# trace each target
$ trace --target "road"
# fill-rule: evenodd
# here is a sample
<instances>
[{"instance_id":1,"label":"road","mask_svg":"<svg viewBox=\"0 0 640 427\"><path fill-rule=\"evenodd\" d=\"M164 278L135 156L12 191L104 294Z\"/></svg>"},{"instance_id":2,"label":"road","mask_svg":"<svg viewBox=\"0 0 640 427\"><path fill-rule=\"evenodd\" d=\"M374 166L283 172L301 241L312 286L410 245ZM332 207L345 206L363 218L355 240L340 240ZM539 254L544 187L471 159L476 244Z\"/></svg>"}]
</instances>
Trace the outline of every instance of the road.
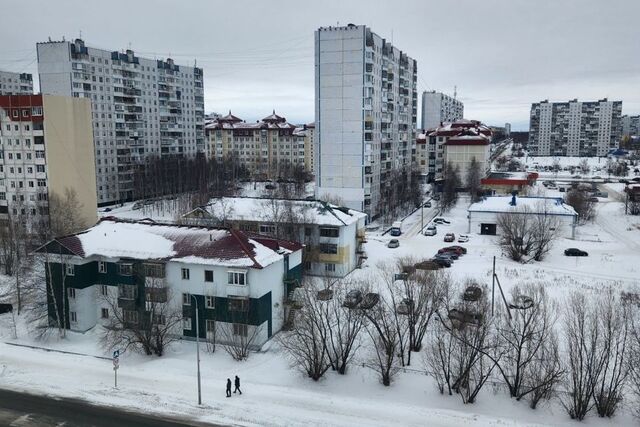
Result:
<instances>
[{"instance_id":1,"label":"road","mask_svg":"<svg viewBox=\"0 0 640 427\"><path fill-rule=\"evenodd\" d=\"M0 389L0 426L23 427L47 427L51 426L68 427L105 427L109 426L148 427L221 426L210 424L198 423L194 421L168 418L158 418L150 416L126 411L116 408L92 405L82 400L68 399L57 399Z\"/></svg>"}]
</instances>

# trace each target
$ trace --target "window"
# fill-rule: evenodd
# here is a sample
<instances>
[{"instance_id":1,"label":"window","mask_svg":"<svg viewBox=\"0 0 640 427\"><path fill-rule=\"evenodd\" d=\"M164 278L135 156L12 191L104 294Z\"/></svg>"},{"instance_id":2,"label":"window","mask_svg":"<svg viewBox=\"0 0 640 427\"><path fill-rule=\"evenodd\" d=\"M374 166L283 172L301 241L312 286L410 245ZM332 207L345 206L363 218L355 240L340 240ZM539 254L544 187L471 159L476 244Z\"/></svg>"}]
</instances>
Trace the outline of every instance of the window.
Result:
<instances>
[{"instance_id":1,"label":"window","mask_svg":"<svg viewBox=\"0 0 640 427\"><path fill-rule=\"evenodd\" d=\"M275 227L274 225L270 225L266 224L268 225L260 225L259 228L259 233L264 234L275 234Z\"/></svg>"},{"instance_id":2,"label":"window","mask_svg":"<svg viewBox=\"0 0 640 427\"><path fill-rule=\"evenodd\" d=\"M230 311L241 312L245 312L249 310L249 299L245 298L235 297L230 297L228 300L228 310Z\"/></svg>"},{"instance_id":3,"label":"window","mask_svg":"<svg viewBox=\"0 0 640 427\"><path fill-rule=\"evenodd\" d=\"M155 314L154 313L152 321L154 325L165 325L166 321L166 319L165 315L159 314L161 315Z\"/></svg>"},{"instance_id":4,"label":"window","mask_svg":"<svg viewBox=\"0 0 640 427\"><path fill-rule=\"evenodd\" d=\"M137 286L135 285L129 285L122 284L118 285L119 294L119 298L124 299L135 299L137 296Z\"/></svg>"},{"instance_id":5,"label":"window","mask_svg":"<svg viewBox=\"0 0 640 427\"><path fill-rule=\"evenodd\" d=\"M183 305L188 306L192 305L191 304L191 294L187 293L183 293L182 295Z\"/></svg>"},{"instance_id":6,"label":"window","mask_svg":"<svg viewBox=\"0 0 640 427\"><path fill-rule=\"evenodd\" d=\"M206 329L207 335L208 337L213 335L215 332L215 320L207 319L206 322Z\"/></svg>"},{"instance_id":7,"label":"window","mask_svg":"<svg viewBox=\"0 0 640 427\"><path fill-rule=\"evenodd\" d=\"M338 247L336 244L322 243L319 246L320 252L324 254L337 254L338 252Z\"/></svg>"},{"instance_id":8,"label":"window","mask_svg":"<svg viewBox=\"0 0 640 427\"><path fill-rule=\"evenodd\" d=\"M325 271L330 272L335 272L335 264L331 263L326 263L325 266Z\"/></svg>"},{"instance_id":9,"label":"window","mask_svg":"<svg viewBox=\"0 0 640 427\"><path fill-rule=\"evenodd\" d=\"M246 285L246 273L244 272L235 272L232 271L228 272L228 284L237 285Z\"/></svg>"},{"instance_id":10,"label":"window","mask_svg":"<svg viewBox=\"0 0 640 427\"><path fill-rule=\"evenodd\" d=\"M191 319L190 317L188 318L183 318L183 329L186 330L191 330Z\"/></svg>"},{"instance_id":11,"label":"window","mask_svg":"<svg viewBox=\"0 0 640 427\"><path fill-rule=\"evenodd\" d=\"M212 282L214 281L213 276L213 271L211 270L205 270L204 275L204 281L207 282Z\"/></svg>"},{"instance_id":12,"label":"window","mask_svg":"<svg viewBox=\"0 0 640 427\"><path fill-rule=\"evenodd\" d=\"M129 310L123 310L123 315L124 321L125 323L136 324L138 323L138 313L137 311Z\"/></svg>"},{"instance_id":13,"label":"window","mask_svg":"<svg viewBox=\"0 0 640 427\"><path fill-rule=\"evenodd\" d=\"M148 263L144 264L145 274L146 277L163 278L165 277L165 271L164 264Z\"/></svg>"},{"instance_id":14,"label":"window","mask_svg":"<svg viewBox=\"0 0 640 427\"><path fill-rule=\"evenodd\" d=\"M70 314L70 321L74 323L78 322L77 321L77 313L73 311L72 311L68 314Z\"/></svg>"},{"instance_id":15,"label":"window","mask_svg":"<svg viewBox=\"0 0 640 427\"><path fill-rule=\"evenodd\" d=\"M107 272L106 263L102 261L99 261L98 264L98 269L99 273L105 273Z\"/></svg>"},{"instance_id":16,"label":"window","mask_svg":"<svg viewBox=\"0 0 640 427\"><path fill-rule=\"evenodd\" d=\"M76 267L72 264L66 264L66 275L69 276L74 276L75 268Z\"/></svg>"},{"instance_id":17,"label":"window","mask_svg":"<svg viewBox=\"0 0 640 427\"><path fill-rule=\"evenodd\" d=\"M75 299L76 297L76 289L74 288L68 288L68 297L71 299Z\"/></svg>"},{"instance_id":18,"label":"window","mask_svg":"<svg viewBox=\"0 0 640 427\"><path fill-rule=\"evenodd\" d=\"M234 336L238 336L247 337L248 333L248 325L244 324L233 324L233 334Z\"/></svg>"},{"instance_id":19,"label":"window","mask_svg":"<svg viewBox=\"0 0 640 427\"><path fill-rule=\"evenodd\" d=\"M205 307L209 309L214 309L215 307L215 297L213 296L205 296Z\"/></svg>"},{"instance_id":20,"label":"window","mask_svg":"<svg viewBox=\"0 0 640 427\"><path fill-rule=\"evenodd\" d=\"M313 229L310 227L305 227L305 236L310 237L308 236L312 236L313 232Z\"/></svg>"},{"instance_id":21,"label":"window","mask_svg":"<svg viewBox=\"0 0 640 427\"><path fill-rule=\"evenodd\" d=\"M107 285L100 285L100 291L102 296L108 296L108 289Z\"/></svg>"},{"instance_id":22,"label":"window","mask_svg":"<svg viewBox=\"0 0 640 427\"><path fill-rule=\"evenodd\" d=\"M109 317L109 312L107 308L101 308L101 318L104 319L108 319Z\"/></svg>"},{"instance_id":23,"label":"window","mask_svg":"<svg viewBox=\"0 0 640 427\"><path fill-rule=\"evenodd\" d=\"M128 263L123 263L119 264L119 274L123 276L131 276L132 274L132 264Z\"/></svg>"},{"instance_id":24,"label":"window","mask_svg":"<svg viewBox=\"0 0 640 427\"><path fill-rule=\"evenodd\" d=\"M339 237L339 229L334 227L320 227L320 236L323 237L328 237L335 238Z\"/></svg>"},{"instance_id":25,"label":"window","mask_svg":"<svg viewBox=\"0 0 640 427\"><path fill-rule=\"evenodd\" d=\"M185 280L189 280L190 276L190 272L188 268L183 268L181 269L182 279Z\"/></svg>"}]
</instances>

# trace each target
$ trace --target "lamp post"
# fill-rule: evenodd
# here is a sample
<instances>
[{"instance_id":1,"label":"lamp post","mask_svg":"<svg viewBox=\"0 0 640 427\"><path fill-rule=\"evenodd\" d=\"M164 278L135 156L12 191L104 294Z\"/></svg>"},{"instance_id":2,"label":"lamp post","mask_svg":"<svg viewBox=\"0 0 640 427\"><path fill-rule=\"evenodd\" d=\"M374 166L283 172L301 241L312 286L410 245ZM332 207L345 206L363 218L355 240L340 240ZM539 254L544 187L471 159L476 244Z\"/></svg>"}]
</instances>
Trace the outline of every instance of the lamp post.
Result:
<instances>
[{"instance_id":1,"label":"lamp post","mask_svg":"<svg viewBox=\"0 0 640 427\"><path fill-rule=\"evenodd\" d=\"M196 325L196 338L197 360L197 377L198 399L198 405L202 405L201 392L201 385L200 362L199 339L199 314L198 303L197 298L193 295L190 297L195 301L195 305L196 311L195 309Z\"/></svg>"}]
</instances>

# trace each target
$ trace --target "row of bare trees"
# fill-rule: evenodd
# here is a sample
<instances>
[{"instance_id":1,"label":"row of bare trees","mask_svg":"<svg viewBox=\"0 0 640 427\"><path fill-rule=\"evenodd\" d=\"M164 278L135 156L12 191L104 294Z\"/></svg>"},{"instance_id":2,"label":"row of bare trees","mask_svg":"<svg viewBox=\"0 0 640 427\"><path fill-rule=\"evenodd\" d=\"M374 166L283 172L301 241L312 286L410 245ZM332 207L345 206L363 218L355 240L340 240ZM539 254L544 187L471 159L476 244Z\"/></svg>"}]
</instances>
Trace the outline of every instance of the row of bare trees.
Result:
<instances>
[{"instance_id":1,"label":"row of bare trees","mask_svg":"<svg viewBox=\"0 0 640 427\"><path fill-rule=\"evenodd\" d=\"M389 223L420 205L422 198L422 191L420 185L420 174L418 169L414 168L410 170L394 169L386 172L380 183L380 191L381 195L378 208L385 222Z\"/></svg>"}]
</instances>

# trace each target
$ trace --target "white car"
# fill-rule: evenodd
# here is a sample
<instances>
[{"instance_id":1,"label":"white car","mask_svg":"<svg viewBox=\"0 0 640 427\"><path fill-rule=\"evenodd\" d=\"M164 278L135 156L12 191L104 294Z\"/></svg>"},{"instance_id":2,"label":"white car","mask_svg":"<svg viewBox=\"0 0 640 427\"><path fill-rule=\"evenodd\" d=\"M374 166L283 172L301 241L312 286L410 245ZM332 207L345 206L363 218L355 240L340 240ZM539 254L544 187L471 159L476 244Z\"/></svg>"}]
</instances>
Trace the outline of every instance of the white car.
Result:
<instances>
[{"instance_id":1,"label":"white car","mask_svg":"<svg viewBox=\"0 0 640 427\"><path fill-rule=\"evenodd\" d=\"M424 234L426 236L433 236L437 234L437 227L433 225L426 227Z\"/></svg>"},{"instance_id":2,"label":"white car","mask_svg":"<svg viewBox=\"0 0 640 427\"><path fill-rule=\"evenodd\" d=\"M460 234L458 238L458 243L465 243L469 241L469 237L468 235L464 235Z\"/></svg>"}]
</instances>

